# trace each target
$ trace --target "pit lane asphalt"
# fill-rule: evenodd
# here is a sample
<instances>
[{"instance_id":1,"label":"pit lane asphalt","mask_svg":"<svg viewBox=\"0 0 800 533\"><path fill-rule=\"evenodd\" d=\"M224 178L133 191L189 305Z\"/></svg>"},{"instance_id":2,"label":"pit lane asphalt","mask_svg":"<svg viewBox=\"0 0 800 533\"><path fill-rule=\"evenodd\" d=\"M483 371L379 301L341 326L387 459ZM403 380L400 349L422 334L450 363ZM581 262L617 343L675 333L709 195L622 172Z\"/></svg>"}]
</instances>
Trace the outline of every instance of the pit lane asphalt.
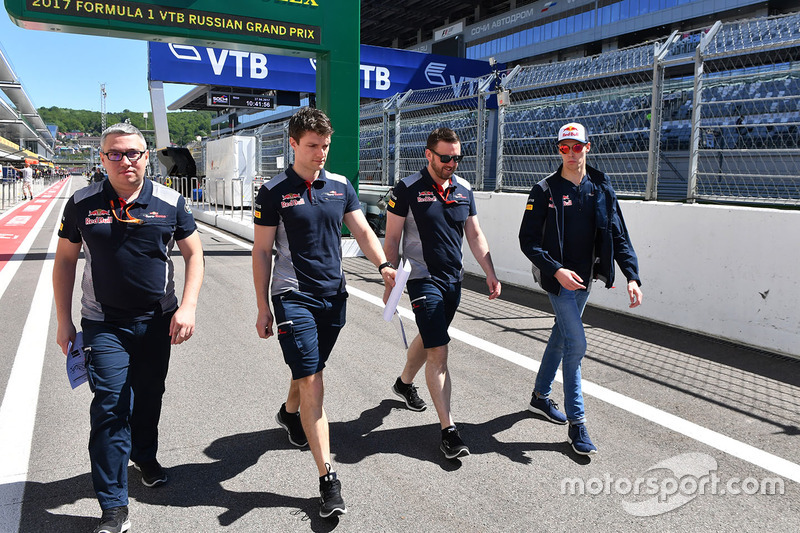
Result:
<instances>
[{"instance_id":1,"label":"pit lane asphalt","mask_svg":"<svg viewBox=\"0 0 800 533\"><path fill-rule=\"evenodd\" d=\"M575 455L566 441L566 427L548 423L525 410L536 373L473 344L455 339L450 345L454 416L473 455L450 462L438 451L439 427L432 407L421 413L409 412L389 388L404 365L404 352L396 329L382 320L379 307L355 295L348 300L348 320L325 372L326 398L334 465L341 478L349 513L336 521L317 517L317 475L309 450L295 450L273 418L285 397L289 376L276 341L257 338L249 250L201 226L207 266L194 338L173 350L162 419L159 458L171 475L168 486L148 490L130 467L131 532L198 531L569 531L797 531L799 494L797 483L720 449L676 431L587 394L588 429L600 453L591 459ZM590 308L585 313L590 347L583 366L583 379L794 463L800 462L797 442L800 424L800 362ZM23 496L21 501L0 500L1 512L18 511L20 532L90 532L100 514L91 487L87 451L89 390L85 385L72 392L64 374L64 358L55 342L55 310L39 325L47 343L26 482L14 484ZM484 281L469 278L453 327L538 362L553 322L548 302L541 294L505 285L500 300L488 301ZM61 204L54 210L0 302L4 331L0 355L0 393L5 393L34 290L40 275ZM344 260L349 286L375 297L382 295L379 275L365 259ZM763 486L771 479L782 480L782 493L774 495L720 494L734 478ZM640 480L658 483L659 493L634 495L627 484ZM717 475L719 486L691 489L705 476ZM421 396L431 405L422 374L417 378ZM177 279L183 275L180 255L175 256ZM685 485L669 498L672 480ZM561 385L556 383L554 397L561 404ZM404 320L409 335L416 331L412 321ZM79 311L79 291L76 287L74 310ZM582 484L583 494L569 493Z\"/></svg>"}]
</instances>

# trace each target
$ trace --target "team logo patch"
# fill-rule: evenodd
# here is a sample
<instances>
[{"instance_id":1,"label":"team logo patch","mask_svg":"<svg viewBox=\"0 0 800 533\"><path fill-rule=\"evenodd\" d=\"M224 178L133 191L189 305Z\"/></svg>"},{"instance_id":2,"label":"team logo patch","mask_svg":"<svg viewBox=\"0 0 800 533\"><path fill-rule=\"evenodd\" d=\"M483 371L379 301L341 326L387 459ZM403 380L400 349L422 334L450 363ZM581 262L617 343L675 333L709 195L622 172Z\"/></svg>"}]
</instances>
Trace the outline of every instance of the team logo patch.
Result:
<instances>
[{"instance_id":1,"label":"team logo patch","mask_svg":"<svg viewBox=\"0 0 800 533\"><path fill-rule=\"evenodd\" d=\"M88 217L85 218L85 225L106 224L112 224L112 216L106 217L96 217L92 218Z\"/></svg>"},{"instance_id":2,"label":"team logo patch","mask_svg":"<svg viewBox=\"0 0 800 533\"><path fill-rule=\"evenodd\" d=\"M419 202L435 202L436 198L433 192L429 191L420 191L418 195L417 200Z\"/></svg>"},{"instance_id":3,"label":"team logo patch","mask_svg":"<svg viewBox=\"0 0 800 533\"><path fill-rule=\"evenodd\" d=\"M571 206L573 205L572 201L569 196L570 195L563 195L562 200L564 206Z\"/></svg>"},{"instance_id":4,"label":"team logo patch","mask_svg":"<svg viewBox=\"0 0 800 533\"><path fill-rule=\"evenodd\" d=\"M467 196L463 194L459 193L455 193L452 197L456 200L467 199Z\"/></svg>"},{"instance_id":5,"label":"team logo patch","mask_svg":"<svg viewBox=\"0 0 800 533\"><path fill-rule=\"evenodd\" d=\"M92 217L107 216L111 215L110 211L102 209L98 209L96 210L90 211L87 215L88 217Z\"/></svg>"},{"instance_id":6,"label":"team logo patch","mask_svg":"<svg viewBox=\"0 0 800 533\"><path fill-rule=\"evenodd\" d=\"M528 211L531 211L533 208L533 204L529 203L530 204L527 204L525 209Z\"/></svg>"},{"instance_id":7,"label":"team logo patch","mask_svg":"<svg viewBox=\"0 0 800 533\"><path fill-rule=\"evenodd\" d=\"M306 204L303 198L295 198L290 200L281 202L281 208L285 208L297 206Z\"/></svg>"},{"instance_id":8,"label":"team logo patch","mask_svg":"<svg viewBox=\"0 0 800 533\"><path fill-rule=\"evenodd\" d=\"M555 209L555 205L552 199L553 198L550 198L548 204L548 208L552 208Z\"/></svg>"},{"instance_id":9,"label":"team logo patch","mask_svg":"<svg viewBox=\"0 0 800 533\"><path fill-rule=\"evenodd\" d=\"M324 196L331 198L342 198L344 195L344 193L336 191L329 191L324 194Z\"/></svg>"},{"instance_id":10,"label":"team logo patch","mask_svg":"<svg viewBox=\"0 0 800 533\"><path fill-rule=\"evenodd\" d=\"M161 214L156 211L151 211L153 212L143 214L143 217L146 218L152 219L153 218L157 218L161 219L166 218L166 215Z\"/></svg>"},{"instance_id":11,"label":"team logo patch","mask_svg":"<svg viewBox=\"0 0 800 533\"><path fill-rule=\"evenodd\" d=\"M281 196L281 200L284 201L289 201L295 199L300 199L301 195L297 193L288 193L290 194L285 194Z\"/></svg>"}]
</instances>

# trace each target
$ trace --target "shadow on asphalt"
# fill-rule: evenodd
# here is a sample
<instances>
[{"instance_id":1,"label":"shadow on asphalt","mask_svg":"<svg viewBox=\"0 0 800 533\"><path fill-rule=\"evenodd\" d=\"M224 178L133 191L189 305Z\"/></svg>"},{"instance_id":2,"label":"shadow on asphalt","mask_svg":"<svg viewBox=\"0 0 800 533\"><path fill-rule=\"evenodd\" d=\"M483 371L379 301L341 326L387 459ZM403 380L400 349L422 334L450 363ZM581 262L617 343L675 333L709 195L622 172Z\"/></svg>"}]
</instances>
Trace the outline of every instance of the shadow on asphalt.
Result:
<instances>
[{"instance_id":1,"label":"shadow on asphalt","mask_svg":"<svg viewBox=\"0 0 800 533\"><path fill-rule=\"evenodd\" d=\"M439 449L441 435L438 423L378 431L384 420L393 410L406 410L404 403L399 400L385 399L378 405L363 412L359 418L351 421L331 423L330 429L336 462L354 464L376 453L385 454L393 453L439 465L446 471L458 470L462 461L445 459ZM580 462L565 439L564 443L542 442L504 442L497 439L496 435L511 428L518 422L536 417L526 410L505 415L479 424L469 423L459 423L458 428L472 455L492 453L499 455L519 464L531 464L531 458L525 453L537 451L549 451L559 453Z\"/></svg>"},{"instance_id":2,"label":"shadow on asphalt","mask_svg":"<svg viewBox=\"0 0 800 533\"><path fill-rule=\"evenodd\" d=\"M318 497L300 498L286 496L268 489L282 490L283 480L275 487L266 486L264 491L241 492L225 489L223 485L257 463L262 456L273 450L292 448L288 443L283 428L238 434L219 438L203 451L213 461L169 466L170 483L151 490L139 483L140 475L133 468L129 468L129 496L133 500L155 506L223 508L217 519L220 526L236 528L235 522L255 509L284 507L291 516L302 522L308 522L309 529L315 532L333 531L338 525L338 519L323 519L318 516ZM385 418L394 410L406 408L401 401L385 399L379 404L365 411L355 420L330 423L330 430L335 460L340 463L355 464L374 454L398 454L439 465L445 472L460 469L461 460L445 460L438 447L440 434L438 423L380 431ZM46 483L28 482L25 486L20 532L57 531L63 533L90 531L97 521L97 517L71 516L57 510L85 499L94 500L90 474L86 473L66 479ZM573 454L567 442L502 442L495 437L518 422L535 417L526 410L501 416L480 424L462 423L459 427L473 454L497 454L517 463L528 464L532 461L527 452L548 451L566 455L582 465L589 459ZM137 518L134 509L130 519L135 526Z\"/></svg>"}]
</instances>

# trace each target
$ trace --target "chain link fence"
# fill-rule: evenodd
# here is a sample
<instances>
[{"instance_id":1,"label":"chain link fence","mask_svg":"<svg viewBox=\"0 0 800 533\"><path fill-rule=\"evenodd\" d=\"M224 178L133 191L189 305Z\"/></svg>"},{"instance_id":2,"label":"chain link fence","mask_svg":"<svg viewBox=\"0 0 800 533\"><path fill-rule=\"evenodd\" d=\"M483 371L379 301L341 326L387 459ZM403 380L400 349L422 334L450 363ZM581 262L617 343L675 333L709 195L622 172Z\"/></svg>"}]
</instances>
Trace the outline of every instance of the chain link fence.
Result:
<instances>
[{"instance_id":1,"label":"chain link fence","mask_svg":"<svg viewBox=\"0 0 800 533\"><path fill-rule=\"evenodd\" d=\"M789 16L743 21L713 26L698 49L695 71L693 130L690 194L695 191L694 198L704 200L775 204L800 204L800 43L800 13Z\"/></svg>"},{"instance_id":2,"label":"chain link fence","mask_svg":"<svg viewBox=\"0 0 800 533\"><path fill-rule=\"evenodd\" d=\"M568 122L579 122L587 128L591 144L590 164L609 174L618 194L644 197L647 181L651 114L653 110L653 69L654 44L646 44L634 48L603 53L597 56L514 69L500 83L509 92L508 105L501 111L499 120L500 146L498 157L498 180L503 190L529 190L531 186L556 170L561 161L556 150L556 138L559 127Z\"/></svg>"},{"instance_id":3,"label":"chain link fence","mask_svg":"<svg viewBox=\"0 0 800 533\"><path fill-rule=\"evenodd\" d=\"M477 190L527 192L533 184L555 171L561 161L555 149L557 130L571 120L586 125L592 145L588 163L607 173L619 195L649 200L708 201L769 205L800 205L800 14L725 23L628 48L604 52L599 55L525 67L448 86L399 94L387 99L363 104L360 108L359 183L383 190L427 165L424 150L429 132L444 125L458 132L465 157L457 172ZM293 160L285 120L242 133L257 136L258 175L253 186L283 170Z\"/></svg>"}]
</instances>

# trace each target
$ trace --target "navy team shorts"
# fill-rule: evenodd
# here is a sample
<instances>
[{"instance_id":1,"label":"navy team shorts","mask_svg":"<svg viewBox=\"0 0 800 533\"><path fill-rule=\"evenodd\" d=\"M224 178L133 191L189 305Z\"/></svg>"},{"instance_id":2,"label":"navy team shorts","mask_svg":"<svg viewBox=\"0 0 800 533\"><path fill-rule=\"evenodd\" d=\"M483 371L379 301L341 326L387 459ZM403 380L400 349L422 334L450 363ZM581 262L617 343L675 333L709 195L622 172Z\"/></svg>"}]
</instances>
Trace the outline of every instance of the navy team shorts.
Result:
<instances>
[{"instance_id":1,"label":"navy team shorts","mask_svg":"<svg viewBox=\"0 0 800 533\"><path fill-rule=\"evenodd\" d=\"M460 302L461 290L461 282L451 283L446 283L430 278L409 280L406 284L417 326L425 348L430 348L447 345L451 340L447 332L448 328L454 317Z\"/></svg>"},{"instance_id":2,"label":"navy team shorts","mask_svg":"<svg viewBox=\"0 0 800 533\"><path fill-rule=\"evenodd\" d=\"M272 296L275 321L279 341L286 364L290 367L293 379L298 379L318 373L323 369L341 330L345 323L347 293L327 298L321 298L297 291L290 291Z\"/></svg>"}]
</instances>

